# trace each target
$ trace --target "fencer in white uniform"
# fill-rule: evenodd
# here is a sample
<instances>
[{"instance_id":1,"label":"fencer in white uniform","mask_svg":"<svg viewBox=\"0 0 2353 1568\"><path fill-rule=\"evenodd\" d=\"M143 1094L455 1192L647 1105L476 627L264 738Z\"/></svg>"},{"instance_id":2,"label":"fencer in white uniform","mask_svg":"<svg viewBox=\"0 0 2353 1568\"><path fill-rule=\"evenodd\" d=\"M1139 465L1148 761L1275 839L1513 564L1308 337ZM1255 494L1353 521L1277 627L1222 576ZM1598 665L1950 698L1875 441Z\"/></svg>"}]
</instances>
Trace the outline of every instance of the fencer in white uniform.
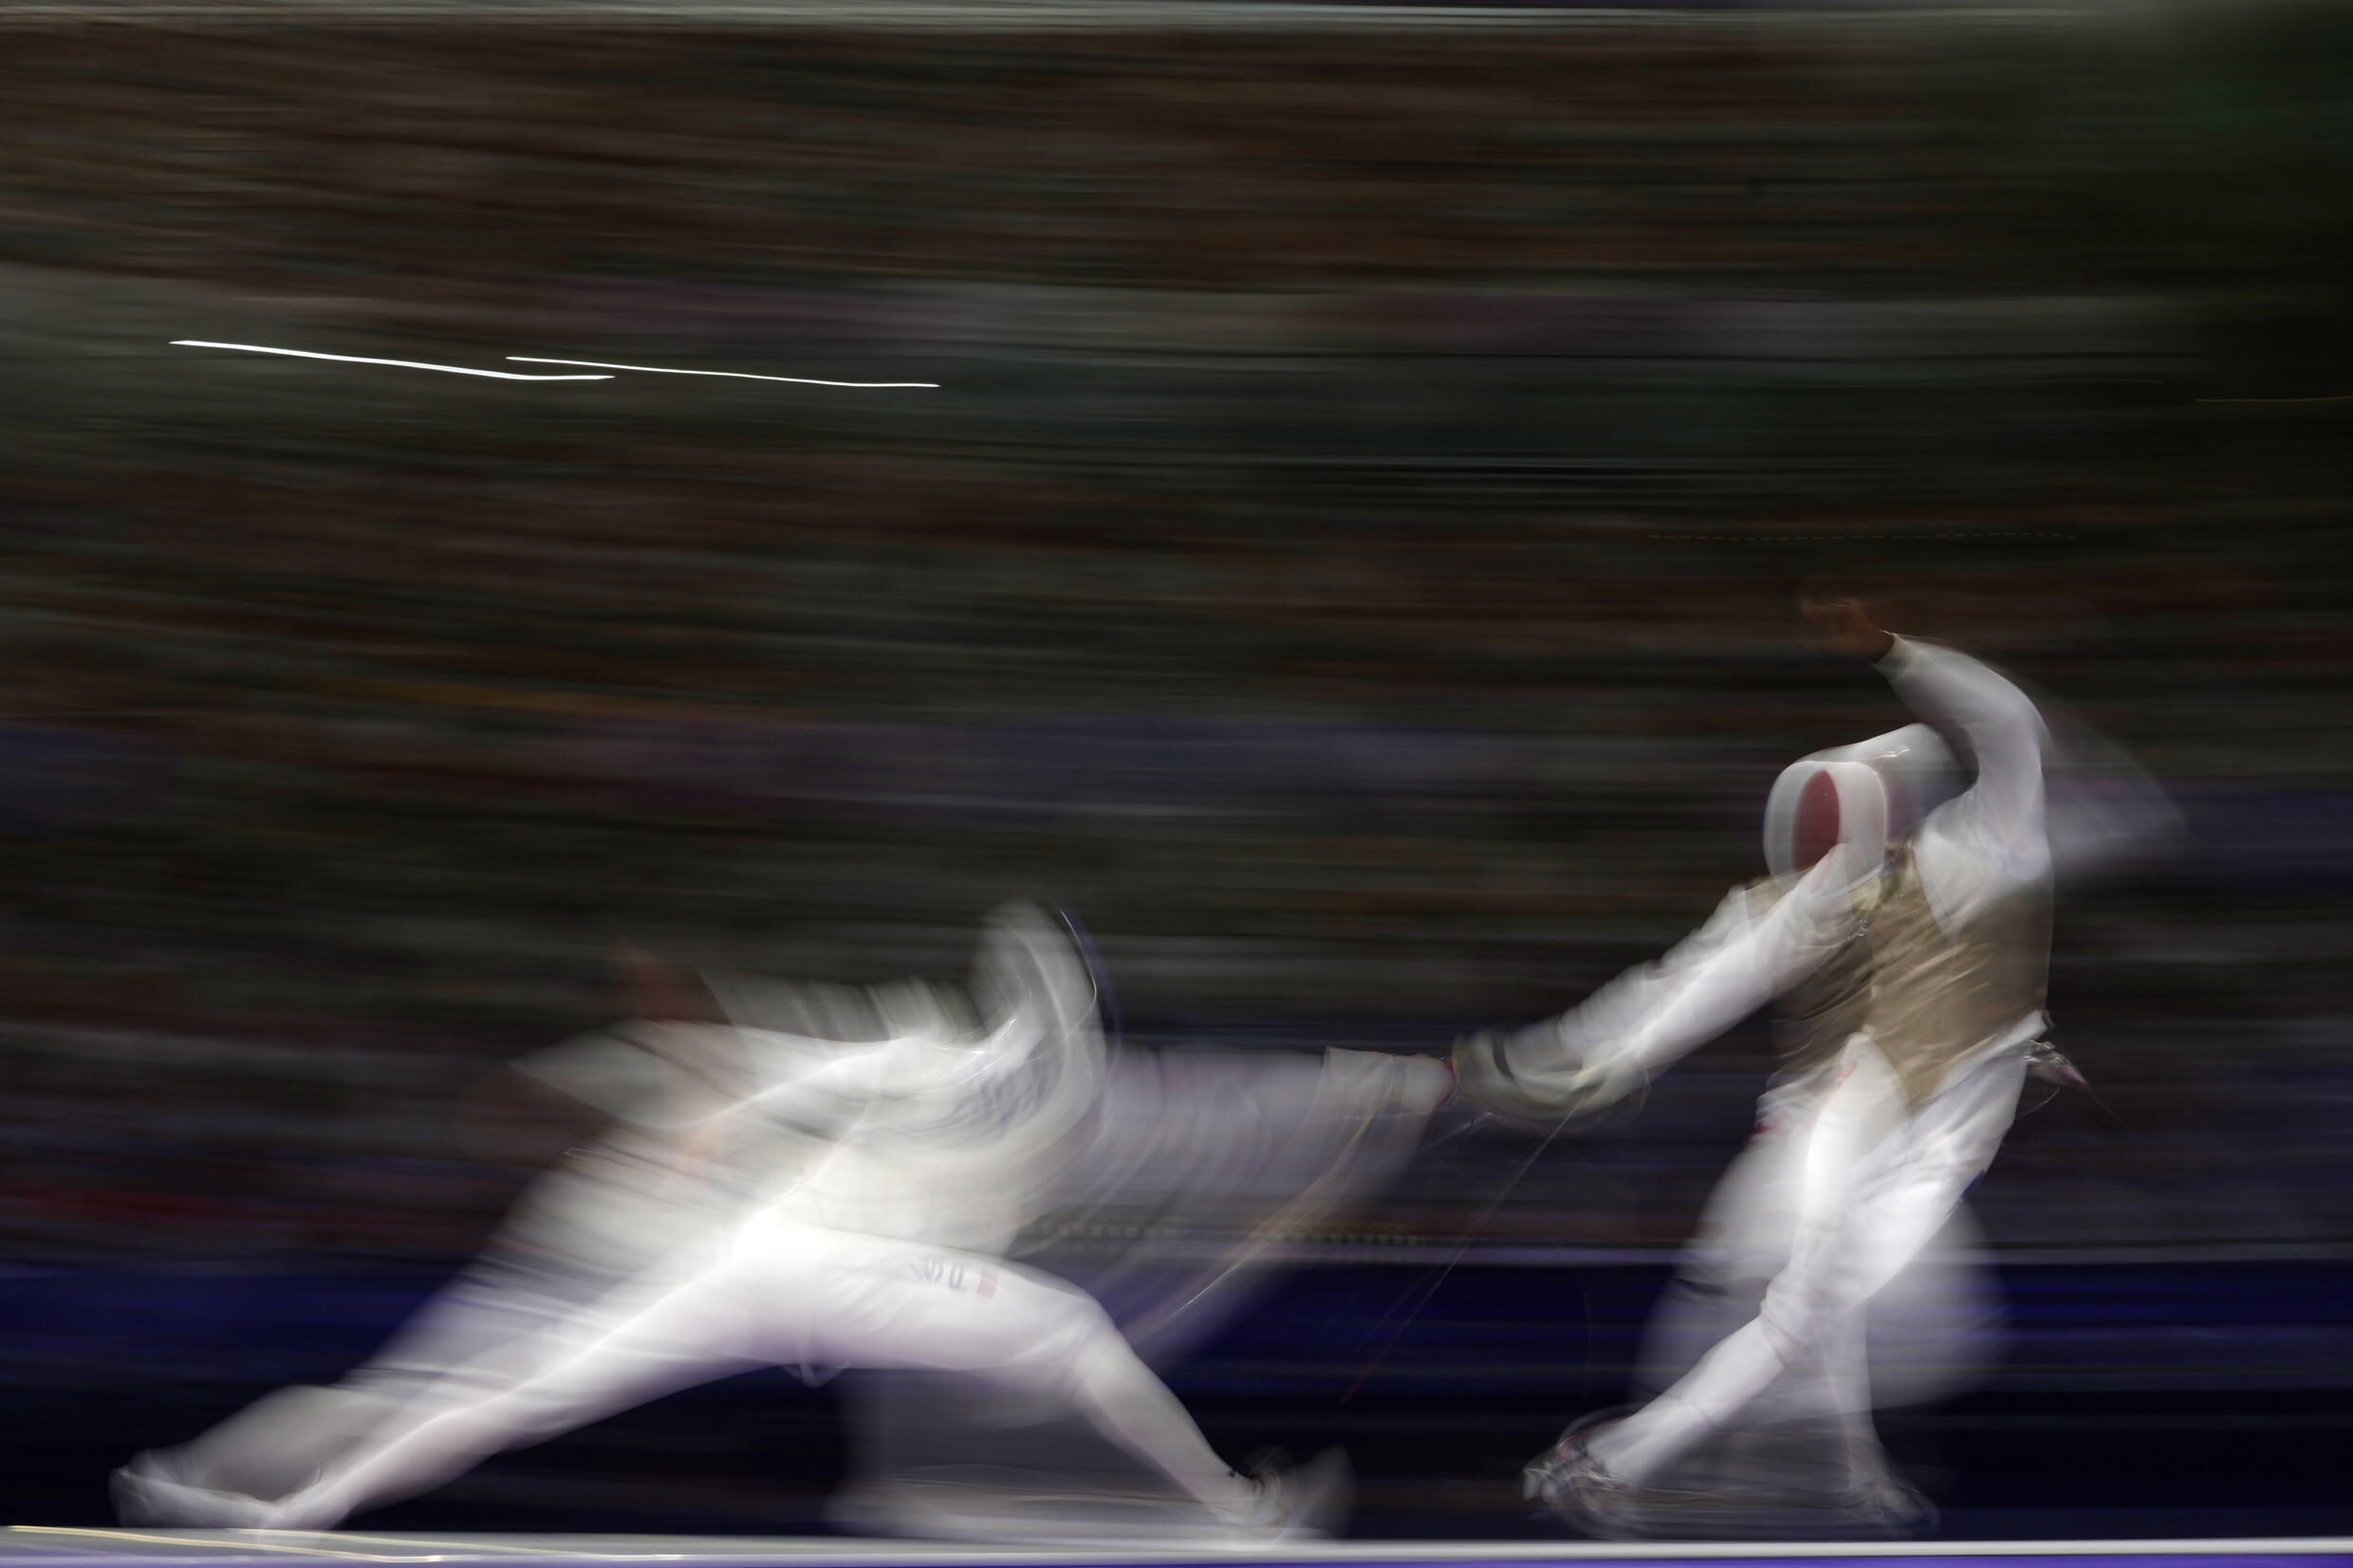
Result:
<instances>
[{"instance_id":1,"label":"fencer in white uniform","mask_svg":"<svg viewBox=\"0 0 2353 1568\"><path fill-rule=\"evenodd\" d=\"M1071 1285L1006 1261L1002 1252L1079 1156L1105 1071L1090 981L1065 939L1040 915L1015 911L993 920L980 974L995 990L978 998L987 1027L959 1031L938 1023L840 1055L682 1131L685 1148L720 1156L742 1129L777 1127L808 1141L809 1156L795 1179L701 1260L678 1262L570 1319L554 1350L517 1382L491 1390L453 1377L396 1411L306 1485L275 1502L214 1494L176 1499L186 1521L277 1528L326 1528L356 1509L437 1485L502 1448L565 1430L670 1392L760 1365L797 1366L811 1375L844 1368L919 1368L985 1379L1019 1405L1065 1404L1193 1498L1224 1529L1266 1538L1312 1527L1342 1480L1333 1463L1281 1477L1244 1477L1216 1455L1176 1398L1138 1357L1096 1301Z\"/></svg>"},{"instance_id":2,"label":"fencer in white uniform","mask_svg":"<svg viewBox=\"0 0 2353 1568\"><path fill-rule=\"evenodd\" d=\"M1733 891L1701 930L1659 961L1626 973L1564 1017L1508 1037L1473 1036L1456 1053L1465 1098L1529 1124L1557 1126L1627 1096L1668 1063L1779 997L1784 1064L1763 1102L1757 1137L1720 1189L1683 1282L1718 1294L1754 1278L1754 1308L1664 1390L1630 1413L1587 1419L1528 1468L1528 1492L1573 1523L1603 1537L1678 1533L1672 1485L1696 1448L1742 1430L1809 1421L1835 1433L1820 1494L1795 1501L1818 1532L1903 1533L1924 1522L1925 1503L1888 1467L1871 1426L1870 1306L1902 1283L1945 1231L2009 1130L2029 1068L2066 1071L2043 1042L2052 865L2045 821L2045 729L2032 702L1991 668L1953 650L1875 632L1850 601L1830 612L1839 647L1867 655L1917 713L1961 738L1975 766L1970 787L1933 804L1953 761L1935 729L1922 725L1804 759L1782 774L1767 809L1768 878Z\"/></svg>"}]
</instances>

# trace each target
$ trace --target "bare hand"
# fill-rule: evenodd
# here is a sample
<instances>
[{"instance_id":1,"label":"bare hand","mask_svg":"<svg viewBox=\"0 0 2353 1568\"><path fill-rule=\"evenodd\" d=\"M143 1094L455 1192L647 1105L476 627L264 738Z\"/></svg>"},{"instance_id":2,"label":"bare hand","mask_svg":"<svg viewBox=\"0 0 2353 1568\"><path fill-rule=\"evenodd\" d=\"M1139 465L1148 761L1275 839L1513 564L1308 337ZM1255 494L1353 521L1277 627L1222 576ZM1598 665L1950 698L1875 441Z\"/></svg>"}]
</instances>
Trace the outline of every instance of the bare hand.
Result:
<instances>
[{"instance_id":1,"label":"bare hand","mask_svg":"<svg viewBox=\"0 0 2353 1568\"><path fill-rule=\"evenodd\" d=\"M1801 601L1799 608L1801 638L1810 645L1844 656L1877 660L1885 656L1893 645L1893 635L1876 627L1862 602L1850 598Z\"/></svg>"}]
</instances>

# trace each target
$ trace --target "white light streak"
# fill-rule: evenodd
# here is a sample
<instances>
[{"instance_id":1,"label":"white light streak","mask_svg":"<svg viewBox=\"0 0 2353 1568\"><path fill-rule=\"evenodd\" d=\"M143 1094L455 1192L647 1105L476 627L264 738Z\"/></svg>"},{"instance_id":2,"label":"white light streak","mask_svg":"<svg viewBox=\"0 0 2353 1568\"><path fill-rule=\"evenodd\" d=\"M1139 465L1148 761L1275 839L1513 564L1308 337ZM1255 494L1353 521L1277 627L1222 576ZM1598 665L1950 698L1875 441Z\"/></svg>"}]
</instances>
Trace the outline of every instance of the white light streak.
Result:
<instances>
[{"instance_id":1,"label":"white light streak","mask_svg":"<svg viewBox=\"0 0 2353 1568\"><path fill-rule=\"evenodd\" d=\"M604 375L546 375L506 372L409 360L340 355L268 346L190 340L173 340L172 346L197 346L327 360L413 368L487 378L527 381L564 381L615 378Z\"/></svg>"},{"instance_id":2,"label":"white light streak","mask_svg":"<svg viewBox=\"0 0 2353 1568\"><path fill-rule=\"evenodd\" d=\"M941 383L924 382L876 382L838 381L778 376L648 366L520 356L507 356L512 361L570 365L597 366L601 368L652 373L746 378L843 388L937 388Z\"/></svg>"}]
</instances>

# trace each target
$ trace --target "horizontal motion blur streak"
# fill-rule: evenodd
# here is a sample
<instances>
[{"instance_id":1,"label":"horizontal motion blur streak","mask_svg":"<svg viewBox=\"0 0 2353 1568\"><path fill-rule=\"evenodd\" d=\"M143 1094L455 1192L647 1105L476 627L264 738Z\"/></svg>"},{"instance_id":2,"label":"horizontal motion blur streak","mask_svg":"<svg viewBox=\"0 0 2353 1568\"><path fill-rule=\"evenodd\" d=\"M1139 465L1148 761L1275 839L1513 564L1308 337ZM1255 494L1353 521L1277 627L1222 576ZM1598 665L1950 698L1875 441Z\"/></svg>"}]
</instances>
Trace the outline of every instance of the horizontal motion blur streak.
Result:
<instances>
[{"instance_id":1,"label":"horizontal motion blur streak","mask_svg":"<svg viewBox=\"0 0 2353 1568\"><path fill-rule=\"evenodd\" d=\"M743 373L683 369L517 356L507 356L511 361L588 366L649 373L701 376L756 379L834 387L880 389L899 388L937 388L941 383L922 382L853 382Z\"/></svg>"},{"instance_id":2,"label":"horizontal motion blur streak","mask_svg":"<svg viewBox=\"0 0 2353 1568\"><path fill-rule=\"evenodd\" d=\"M266 346L190 340L173 340L172 346L198 346L328 360L414 368L504 379L537 381L608 379L615 378L602 375L544 375L504 372L417 361L339 355Z\"/></svg>"}]
</instances>

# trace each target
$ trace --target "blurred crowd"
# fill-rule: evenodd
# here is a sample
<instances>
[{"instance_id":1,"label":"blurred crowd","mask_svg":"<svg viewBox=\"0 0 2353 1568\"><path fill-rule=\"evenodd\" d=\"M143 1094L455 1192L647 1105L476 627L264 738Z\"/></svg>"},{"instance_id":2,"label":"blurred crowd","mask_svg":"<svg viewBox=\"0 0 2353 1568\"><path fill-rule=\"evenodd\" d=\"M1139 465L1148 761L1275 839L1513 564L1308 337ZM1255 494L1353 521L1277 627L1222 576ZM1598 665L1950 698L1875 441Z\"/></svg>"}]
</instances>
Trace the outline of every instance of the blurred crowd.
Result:
<instances>
[{"instance_id":1,"label":"blurred crowd","mask_svg":"<svg viewBox=\"0 0 2353 1568\"><path fill-rule=\"evenodd\" d=\"M976 28L535 26L462 20L174 27L10 22L1 77L7 550L0 818L14 869L0 914L0 1241L15 1258L446 1258L468 1251L514 1186L524 1137L461 1109L497 1062L608 1020L617 940L715 969L849 981L957 969L978 913L1010 894L1059 899L1094 931L1132 1036L1158 1043L1439 1050L1460 1029L1549 1013L1695 923L1724 885L1753 873L1764 789L1795 754L1901 722L1882 689L1788 640L1790 594L1818 572L1883 583L1918 630L1984 651L2136 758L2183 806L2178 844L2061 897L2052 1010L2095 1087L2026 1121L1982 1197L1996 1246L2333 1251L2353 1239L2337 1108L2353 1100L2340 969L2352 848L2342 475L2349 175L2342 107L2353 31L2331 9L2271 6L1994 18L1537 12L1491 25ZM1754 1096L1762 1038L1717 1050L1642 1113L1542 1162L1480 1229L1499 1245L1656 1251L1677 1243ZM510 354L941 386L885 392L656 376L527 384L166 346L179 337L496 367ZM1452 1245L1523 1147L1440 1156L1347 1243Z\"/></svg>"}]
</instances>

